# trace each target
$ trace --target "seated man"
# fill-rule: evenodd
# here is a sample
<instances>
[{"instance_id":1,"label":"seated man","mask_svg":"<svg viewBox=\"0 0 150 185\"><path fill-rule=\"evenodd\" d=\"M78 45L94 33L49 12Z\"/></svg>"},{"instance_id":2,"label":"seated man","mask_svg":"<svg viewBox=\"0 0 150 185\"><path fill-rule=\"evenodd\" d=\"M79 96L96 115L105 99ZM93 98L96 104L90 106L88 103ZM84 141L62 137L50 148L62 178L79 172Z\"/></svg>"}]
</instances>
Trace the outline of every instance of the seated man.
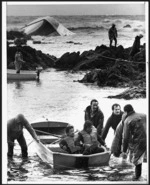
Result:
<instances>
[{"instance_id":1,"label":"seated man","mask_svg":"<svg viewBox=\"0 0 150 185\"><path fill-rule=\"evenodd\" d=\"M60 148L66 151L71 154L77 154L82 152L82 147L80 146L76 146L75 144L74 131L74 127L69 125L69 126L66 127L66 135L68 135L59 142Z\"/></svg>"},{"instance_id":2,"label":"seated man","mask_svg":"<svg viewBox=\"0 0 150 185\"><path fill-rule=\"evenodd\" d=\"M101 137L97 134L97 130L93 125L91 121L87 120L88 121L85 121L83 130L82 131L78 133L78 135L76 143L77 145L81 146L81 144L82 144L84 151L83 150L83 155L88 155L96 153L100 153L106 151L103 149L105 148L100 145L103 143L100 143L101 141L102 140L98 138Z\"/></svg>"}]
</instances>

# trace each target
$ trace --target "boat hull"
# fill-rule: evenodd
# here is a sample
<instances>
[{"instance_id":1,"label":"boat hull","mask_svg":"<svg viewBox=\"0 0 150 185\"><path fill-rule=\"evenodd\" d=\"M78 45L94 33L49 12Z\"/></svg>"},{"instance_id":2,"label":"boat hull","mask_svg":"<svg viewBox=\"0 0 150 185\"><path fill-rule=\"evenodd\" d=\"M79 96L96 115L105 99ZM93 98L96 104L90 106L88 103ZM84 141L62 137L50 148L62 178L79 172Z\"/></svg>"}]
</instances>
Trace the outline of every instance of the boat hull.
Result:
<instances>
[{"instance_id":1,"label":"boat hull","mask_svg":"<svg viewBox=\"0 0 150 185\"><path fill-rule=\"evenodd\" d=\"M52 151L52 149L50 149L41 143L37 143L36 141L34 142L35 150L36 152L41 159L45 162L49 164L55 169L70 169L87 168L92 167L107 166L109 165L110 153L111 155L110 151L106 151L102 153L100 153L89 155L76 154L60 153L59 148L55 148L55 152Z\"/></svg>"},{"instance_id":2,"label":"boat hull","mask_svg":"<svg viewBox=\"0 0 150 185\"><path fill-rule=\"evenodd\" d=\"M7 70L7 80L36 80L38 77L36 72L34 71L23 71L22 69L20 73L16 73L16 70Z\"/></svg>"},{"instance_id":3,"label":"boat hull","mask_svg":"<svg viewBox=\"0 0 150 185\"><path fill-rule=\"evenodd\" d=\"M107 166L109 163L110 156L110 152L105 152L96 154L89 155L75 154L69 155L71 154L54 153L53 154L53 167L56 169L66 169L81 168L96 167L103 166Z\"/></svg>"}]
</instances>

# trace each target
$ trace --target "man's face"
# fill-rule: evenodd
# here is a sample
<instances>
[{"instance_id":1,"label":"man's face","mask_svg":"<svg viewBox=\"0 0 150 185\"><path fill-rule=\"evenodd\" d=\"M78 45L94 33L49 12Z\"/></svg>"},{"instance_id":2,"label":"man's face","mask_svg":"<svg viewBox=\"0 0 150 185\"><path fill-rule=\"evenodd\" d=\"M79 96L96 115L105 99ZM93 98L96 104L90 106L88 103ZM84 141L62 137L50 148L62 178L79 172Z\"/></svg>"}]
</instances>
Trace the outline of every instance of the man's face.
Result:
<instances>
[{"instance_id":1,"label":"man's face","mask_svg":"<svg viewBox=\"0 0 150 185\"><path fill-rule=\"evenodd\" d=\"M92 126L86 128L86 132L90 134L92 131Z\"/></svg>"},{"instance_id":2,"label":"man's face","mask_svg":"<svg viewBox=\"0 0 150 185\"><path fill-rule=\"evenodd\" d=\"M74 137L74 128L71 128L68 133L68 136L73 137Z\"/></svg>"},{"instance_id":3,"label":"man's face","mask_svg":"<svg viewBox=\"0 0 150 185\"><path fill-rule=\"evenodd\" d=\"M92 102L91 107L92 111L96 111L98 108L98 102Z\"/></svg>"},{"instance_id":4,"label":"man's face","mask_svg":"<svg viewBox=\"0 0 150 185\"><path fill-rule=\"evenodd\" d=\"M119 115L121 113L121 109L120 106L114 106L114 108L113 112L115 115Z\"/></svg>"}]
</instances>

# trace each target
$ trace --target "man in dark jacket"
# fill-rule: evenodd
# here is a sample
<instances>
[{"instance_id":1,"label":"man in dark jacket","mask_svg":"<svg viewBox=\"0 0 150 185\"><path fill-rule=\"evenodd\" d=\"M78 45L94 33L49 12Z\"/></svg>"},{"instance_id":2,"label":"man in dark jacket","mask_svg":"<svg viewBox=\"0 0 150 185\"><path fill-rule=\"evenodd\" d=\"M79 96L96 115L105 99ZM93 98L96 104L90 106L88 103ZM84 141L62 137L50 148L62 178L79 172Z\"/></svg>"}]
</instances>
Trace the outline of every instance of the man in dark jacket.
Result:
<instances>
[{"instance_id":1,"label":"man in dark jacket","mask_svg":"<svg viewBox=\"0 0 150 185\"><path fill-rule=\"evenodd\" d=\"M112 27L110 28L108 32L110 43L110 48L112 45L113 39L115 42L115 48L117 44L117 35L118 37L116 26L115 28L115 24L112 24Z\"/></svg>"},{"instance_id":2,"label":"man in dark jacket","mask_svg":"<svg viewBox=\"0 0 150 185\"><path fill-rule=\"evenodd\" d=\"M104 119L104 115L102 111L100 109L98 105L98 101L95 99L91 100L91 101L90 105L86 107L85 112L85 121L90 120L93 124L97 130L98 135L101 137L103 126Z\"/></svg>"},{"instance_id":3,"label":"man in dark jacket","mask_svg":"<svg viewBox=\"0 0 150 185\"><path fill-rule=\"evenodd\" d=\"M126 158L126 153L128 148L130 152L130 160L135 166L135 175L133 179L136 180L137 180L140 178L142 170L142 164L146 150L146 116L145 114L137 113L134 110L132 106L133 105L127 104L124 108L124 114L126 114L125 120L123 120L124 124L123 129L123 138L122 142L123 154L123 158Z\"/></svg>"},{"instance_id":4,"label":"man in dark jacket","mask_svg":"<svg viewBox=\"0 0 150 185\"><path fill-rule=\"evenodd\" d=\"M107 136L108 132L111 126L114 131L115 132L118 125L121 120L123 112L122 113L120 105L116 103L117 104L113 104L112 107L112 114L108 119L102 133L102 139L105 140Z\"/></svg>"},{"instance_id":5,"label":"man in dark jacket","mask_svg":"<svg viewBox=\"0 0 150 185\"><path fill-rule=\"evenodd\" d=\"M8 146L8 152L7 154L9 158L12 158L13 156L14 140L15 142L16 138L21 148L22 154L22 158L26 158L28 157L27 146L26 141L23 134L23 128L25 127L34 139L38 142L39 142L39 140L34 130L27 120L22 114L18 114L16 117L9 120L8 120L7 124L7 128Z\"/></svg>"},{"instance_id":6,"label":"man in dark jacket","mask_svg":"<svg viewBox=\"0 0 150 185\"><path fill-rule=\"evenodd\" d=\"M141 34L137 36L136 36L132 47L129 55L131 57L129 58L130 60L133 59L134 55L140 51L140 39L144 36Z\"/></svg>"}]
</instances>

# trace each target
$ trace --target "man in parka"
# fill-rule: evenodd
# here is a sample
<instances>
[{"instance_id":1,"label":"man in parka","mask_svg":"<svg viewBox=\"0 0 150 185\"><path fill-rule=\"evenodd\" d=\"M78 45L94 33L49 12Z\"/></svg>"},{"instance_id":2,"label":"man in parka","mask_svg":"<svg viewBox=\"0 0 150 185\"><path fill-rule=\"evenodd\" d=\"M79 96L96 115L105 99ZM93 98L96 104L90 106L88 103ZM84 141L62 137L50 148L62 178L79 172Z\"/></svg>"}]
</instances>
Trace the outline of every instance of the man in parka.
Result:
<instances>
[{"instance_id":1,"label":"man in parka","mask_svg":"<svg viewBox=\"0 0 150 185\"><path fill-rule=\"evenodd\" d=\"M130 58L129 56L129 60L132 60L135 54L139 52L140 50L140 46L141 48L140 44L140 40L143 36L141 33L139 36L138 34L135 38L133 45L129 54Z\"/></svg>"},{"instance_id":2,"label":"man in parka","mask_svg":"<svg viewBox=\"0 0 150 185\"><path fill-rule=\"evenodd\" d=\"M108 34L110 42L110 48L112 45L113 39L115 42L115 48L117 44L117 35L118 37L117 30L115 24L112 24L112 27L109 29Z\"/></svg>"},{"instance_id":3,"label":"man in parka","mask_svg":"<svg viewBox=\"0 0 150 185\"><path fill-rule=\"evenodd\" d=\"M145 114L137 113L134 110L132 106L133 105L128 104L124 106L124 113L126 114L125 119L124 121L123 119L124 124L123 129L123 138L122 142L123 154L123 158L126 158L126 153L128 148L129 149L131 158L130 157L131 163L132 161L135 166L135 175L133 178L133 180L137 180L140 178L142 170L142 164L146 150L146 116Z\"/></svg>"},{"instance_id":4,"label":"man in parka","mask_svg":"<svg viewBox=\"0 0 150 185\"><path fill-rule=\"evenodd\" d=\"M17 116L7 121L7 132L8 152L7 154L10 160L13 156L14 142L16 140L17 140L21 148L22 154L22 158L27 159L28 155L28 150L27 146L26 141L23 134L23 128L25 127L34 139L38 142L39 142L39 140L34 130L31 125L30 125L28 121L24 116L23 114L18 114Z\"/></svg>"}]
</instances>

